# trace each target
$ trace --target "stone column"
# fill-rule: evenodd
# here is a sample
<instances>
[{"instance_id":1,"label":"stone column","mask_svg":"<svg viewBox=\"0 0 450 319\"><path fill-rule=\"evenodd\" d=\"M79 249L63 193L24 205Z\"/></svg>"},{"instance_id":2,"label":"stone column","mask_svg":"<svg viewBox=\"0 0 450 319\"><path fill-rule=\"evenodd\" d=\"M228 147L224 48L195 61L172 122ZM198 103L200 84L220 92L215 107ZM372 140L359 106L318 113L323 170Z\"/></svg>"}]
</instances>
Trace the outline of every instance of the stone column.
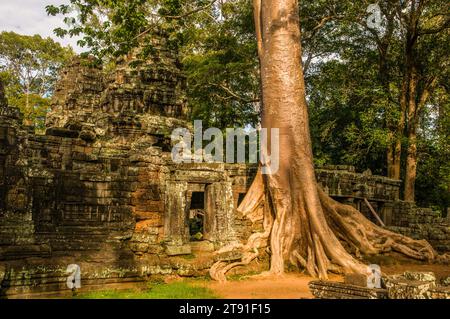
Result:
<instances>
[{"instance_id":1,"label":"stone column","mask_svg":"<svg viewBox=\"0 0 450 319\"><path fill-rule=\"evenodd\" d=\"M204 237L205 239L216 243L220 245L235 240L235 233L233 225L234 219L234 202L231 182L216 182L218 183L213 183L207 186L205 192L205 208L204 231Z\"/></svg>"},{"instance_id":2,"label":"stone column","mask_svg":"<svg viewBox=\"0 0 450 319\"><path fill-rule=\"evenodd\" d=\"M166 252L169 255L173 255L190 254L191 252L189 241L189 236L188 215L186 203L187 190L188 186L187 182L175 181L167 181L166 184L165 197L164 236L167 243Z\"/></svg>"}]
</instances>

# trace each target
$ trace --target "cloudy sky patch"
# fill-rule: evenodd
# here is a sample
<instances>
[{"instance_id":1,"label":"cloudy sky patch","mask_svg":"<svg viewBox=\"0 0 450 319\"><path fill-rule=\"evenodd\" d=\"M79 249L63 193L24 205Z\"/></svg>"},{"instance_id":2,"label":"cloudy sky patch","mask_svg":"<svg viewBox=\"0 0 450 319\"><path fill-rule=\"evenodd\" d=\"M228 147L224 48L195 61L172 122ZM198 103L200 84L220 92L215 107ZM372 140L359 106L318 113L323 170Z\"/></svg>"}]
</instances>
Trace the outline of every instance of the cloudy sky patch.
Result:
<instances>
[{"instance_id":1,"label":"cloudy sky patch","mask_svg":"<svg viewBox=\"0 0 450 319\"><path fill-rule=\"evenodd\" d=\"M55 5L68 4L70 0L0 0L0 31L13 31L20 34L29 35L39 34L43 37L50 37L64 45L70 45L77 52L82 52L83 50L76 45L78 39L66 37L62 39L53 34L53 30L58 27L64 27L63 18L61 15L54 17L46 15L45 6L51 4Z\"/></svg>"}]
</instances>

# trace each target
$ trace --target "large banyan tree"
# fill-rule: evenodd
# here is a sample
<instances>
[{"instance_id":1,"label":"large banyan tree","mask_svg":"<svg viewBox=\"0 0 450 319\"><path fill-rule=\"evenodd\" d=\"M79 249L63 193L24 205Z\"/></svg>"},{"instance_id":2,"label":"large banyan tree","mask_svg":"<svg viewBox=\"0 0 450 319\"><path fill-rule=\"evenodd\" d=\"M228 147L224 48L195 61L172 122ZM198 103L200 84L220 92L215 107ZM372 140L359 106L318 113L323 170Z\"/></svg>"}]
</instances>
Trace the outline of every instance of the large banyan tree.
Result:
<instances>
[{"instance_id":1,"label":"large banyan tree","mask_svg":"<svg viewBox=\"0 0 450 319\"><path fill-rule=\"evenodd\" d=\"M232 263L219 261L212 266L210 273L215 280L226 280L225 274L234 267L248 264L259 255L258 248L270 246L270 274L282 274L289 263L304 269L312 276L326 279L328 271L340 271L346 273L365 273L367 267L353 255L373 255L393 251L398 252L415 259L429 261L441 259L427 241L413 239L384 229L372 223L353 207L336 202L321 190L317 183L314 170L304 78L301 60L302 55L298 0L254 0L253 5L260 64L262 100L262 120L261 127L267 129L270 134L271 128L279 128L279 170L272 174L263 174L259 171L245 198L238 208L239 212L252 218L262 217L264 221L264 232L253 234L243 246L244 254L241 261Z\"/></svg>"}]
</instances>

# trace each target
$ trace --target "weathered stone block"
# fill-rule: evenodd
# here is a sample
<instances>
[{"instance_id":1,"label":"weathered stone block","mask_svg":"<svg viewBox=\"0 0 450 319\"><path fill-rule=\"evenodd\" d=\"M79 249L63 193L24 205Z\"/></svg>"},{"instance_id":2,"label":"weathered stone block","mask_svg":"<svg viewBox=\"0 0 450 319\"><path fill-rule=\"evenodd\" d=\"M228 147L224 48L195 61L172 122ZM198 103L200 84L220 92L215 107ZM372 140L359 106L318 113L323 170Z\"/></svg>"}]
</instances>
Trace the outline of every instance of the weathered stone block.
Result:
<instances>
[{"instance_id":1,"label":"weathered stone block","mask_svg":"<svg viewBox=\"0 0 450 319\"><path fill-rule=\"evenodd\" d=\"M155 212L141 211L135 210L134 215L137 221L140 221L145 220L149 226L162 226L162 216L160 212Z\"/></svg>"},{"instance_id":2,"label":"weathered stone block","mask_svg":"<svg viewBox=\"0 0 450 319\"><path fill-rule=\"evenodd\" d=\"M450 286L450 275L449 277L443 278L441 282L443 286Z\"/></svg>"},{"instance_id":3,"label":"weathered stone block","mask_svg":"<svg viewBox=\"0 0 450 319\"><path fill-rule=\"evenodd\" d=\"M312 281L308 284L312 294L317 298L322 299L387 299L388 295L386 289L373 289L361 287L344 283L339 282L321 281Z\"/></svg>"},{"instance_id":4,"label":"weathered stone block","mask_svg":"<svg viewBox=\"0 0 450 319\"><path fill-rule=\"evenodd\" d=\"M97 136L95 132L96 131L90 130L82 130L79 135L79 138L87 142L94 142L96 140Z\"/></svg>"},{"instance_id":5,"label":"weathered stone block","mask_svg":"<svg viewBox=\"0 0 450 319\"><path fill-rule=\"evenodd\" d=\"M78 131L62 128L48 128L46 131L46 135L68 138L78 138L80 132Z\"/></svg>"},{"instance_id":6,"label":"weathered stone block","mask_svg":"<svg viewBox=\"0 0 450 319\"><path fill-rule=\"evenodd\" d=\"M363 274L345 274L344 279L344 283L356 286L363 287L367 287L367 275Z\"/></svg>"},{"instance_id":7,"label":"weathered stone block","mask_svg":"<svg viewBox=\"0 0 450 319\"><path fill-rule=\"evenodd\" d=\"M215 250L214 245L214 244L208 241L194 241L190 243L192 250L192 252L212 252Z\"/></svg>"},{"instance_id":8,"label":"weathered stone block","mask_svg":"<svg viewBox=\"0 0 450 319\"><path fill-rule=\"evenodd\" d=\"M238 250L231 250L233 251L228 251L219 253L215 255L215 260L220 261L233 261L240 260L243 256L243 255L242 251Z\"/></svg>"},{"instance_id":9,"label":"weathered stone block","mask_svg":"<svg viewBox=\"0 0 450 319\"><path fill-rule=\"evenodd\" d=\"M430 290L426 293L428 298L431 299L450 299L450 287L439 287L430 289Z\"/></svg>"},{"instance_id":10,"label":"weathered stone block","mask_svg":"<svg viewBox=\"0 0 450 319\"><path fill-rule=\"evenodd\" d=\"M394 276L386 278L384 281L388 291L388 295L389 299L428 299L428 291L436 286L434 281L415 281L409 280L402 276Z\"/></svg>"},{"instance_id":11,"label":"weathered stone block","mask_svg":"<svg viewBox=\"0 0 450 319\"><path fill-rule=\"evenodd\" d=\"M191 246L187 244L185 245L167 245L165 251L168 256L185 255L191 254Z\"/></svg>"},{"instance_id":12,"label":"weathered stone block","mask_svg":"<svg viewBox=\"0 0 450 319\"><path fill-rule=\"evenodd\" d=\"M140 243L132 242L129 245L130 248L133 252L138 253L144 253L148 252L149 248L149 244L144 243Z\"/></svg>"},{"instance_id":13,"label":"weathered stone block","mask_svg":"<svg viewBox=\"0 0 450 319\"><path fill-rule=\"evenodd\" d=\"M431 282L435 282L436 280L435 274L432 272L412 272L408 271L403 274L403 275L406 279L414 281L420 281Z\"/></svg>"}]
</instances>

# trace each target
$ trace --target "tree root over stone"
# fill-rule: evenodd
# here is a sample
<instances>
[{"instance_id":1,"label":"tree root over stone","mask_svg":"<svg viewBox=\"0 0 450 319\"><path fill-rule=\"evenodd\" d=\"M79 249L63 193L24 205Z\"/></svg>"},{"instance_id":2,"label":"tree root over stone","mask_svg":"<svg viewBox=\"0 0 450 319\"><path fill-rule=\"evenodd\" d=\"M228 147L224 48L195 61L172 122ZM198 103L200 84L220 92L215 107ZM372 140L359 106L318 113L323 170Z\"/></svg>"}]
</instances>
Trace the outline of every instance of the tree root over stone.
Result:
<instances>
[{"instance_id":1,"label":"tree root over stone","mask_svg":"<svg viewBox=\"0 0 450 319\"><path fill-rule=\"evenodd\" d=\"M245 245L240 245L243 254L241 260L233 262L219 261L210 268L210 276L215 280L226 281L226 273L237 266L246 266L259 256L259 250L269 246L272 254L271 263L279 263L279 259L274 261L274 250L282 250L281 255L283 259L281 269L271 265L270 274L282 274L284 270L284 260L307 271L309 275L323 279L327 279L327 272L362 273L367 272L367 266L345 251L341 243L346 245L347 250L352 250L353 255L376 255L395 251L408 257L423 261L434 262L450 262L450 255L439 255L426 240L415 240L403 235L381 228L370 221L362 214L351 206L340 203L334 200L319 187L317 188L321 209L325 218L325 227L316 232L313 223L307 227L309 234L305 245L297 245L298 239L295 238L295 234L285 234L286 228L280 227L284 222L276 217L279 212L274 204L273 195L265 192L266 187L262 176L259 171L253 183L237 211L254 222L263 219L264 232L252 234ZM283 247L279 242L286 242L286 237L291 237L290 244ZM224 247L223 250L237 249L236 244L232 247ZM290 231L296 229L291 227Z\"/></svg>"}]
</instances>

